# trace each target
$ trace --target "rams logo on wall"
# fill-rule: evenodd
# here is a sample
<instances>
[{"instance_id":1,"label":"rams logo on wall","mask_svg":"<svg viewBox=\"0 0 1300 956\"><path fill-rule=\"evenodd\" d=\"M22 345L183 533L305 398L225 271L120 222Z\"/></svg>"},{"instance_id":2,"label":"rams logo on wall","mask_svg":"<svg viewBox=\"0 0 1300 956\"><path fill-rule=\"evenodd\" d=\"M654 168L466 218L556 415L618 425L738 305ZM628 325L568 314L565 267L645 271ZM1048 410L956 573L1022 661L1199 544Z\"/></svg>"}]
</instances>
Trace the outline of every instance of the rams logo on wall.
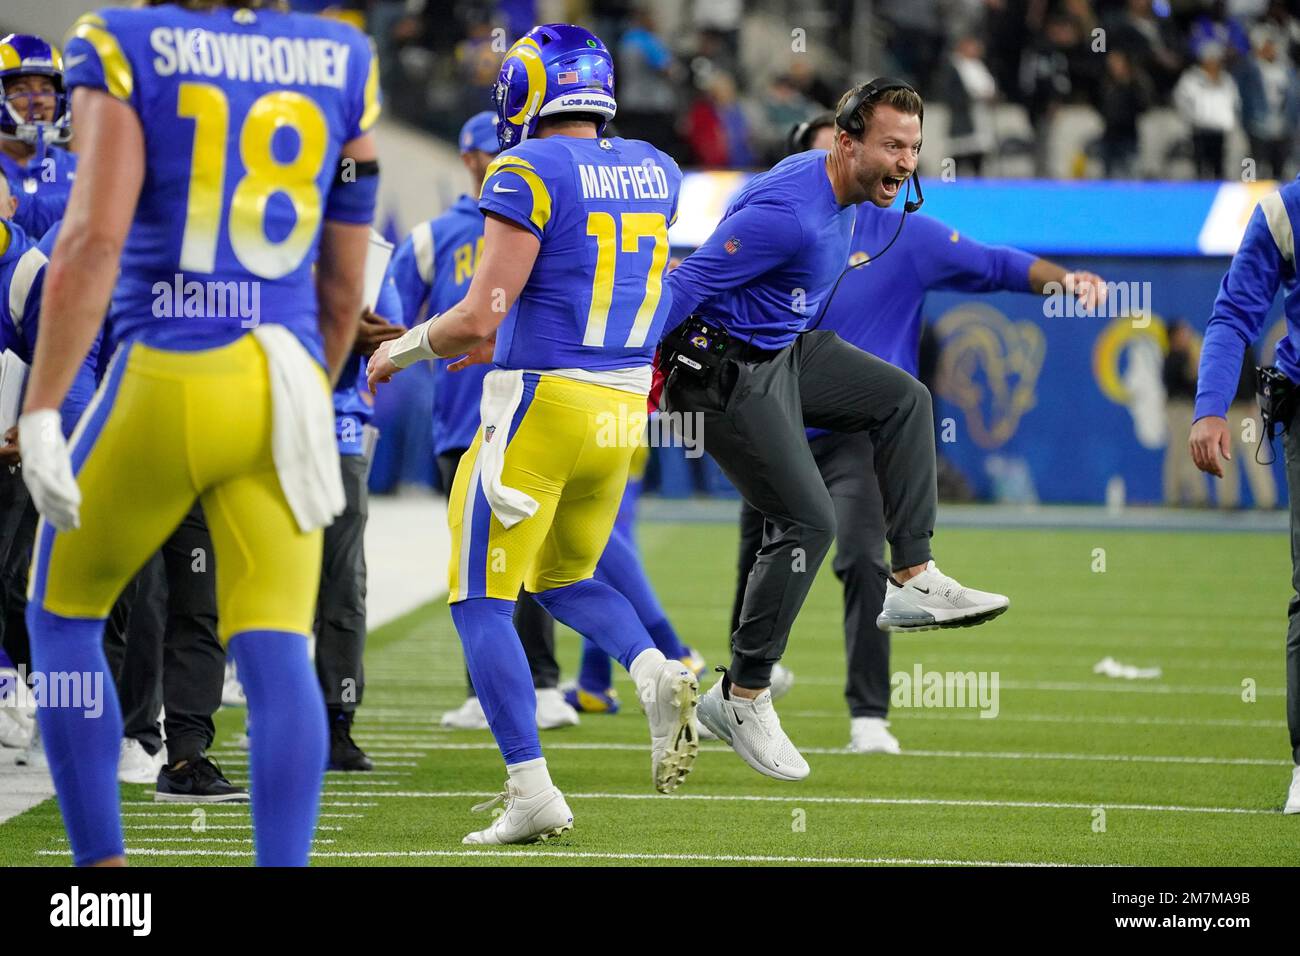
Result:
<instances>
[{"instance_id":1,"label":"rams logo on wall","mask_svg":"<svg viewBox=\"0 0 1300 956\"><path fill-rule=\"evenodd\" d=\"M963 410L969 434L978 446L986 450L1001 447L1016 433L1021 419L1036 403L1036 387L1046 353L1045 335L1033 322L1013 322L997 309L982 303L965 303L943 314L935 328L941 345L936 385L940 394Z\"/></svg>"},{"instance_id":2,"label":"rams logo on wall","mask_svg":"<svg viewBox=\"0 0 1300 956\"><path fill-rule=\"evenodd\" d=\"M1135 436L1142 446L1149 449L1163 448L1168 441L1162 368L1163 358L1169 349L1165 323L1156 316L1142 317L1121 316L1112 320L1096 338L1093 351L1093 373L1101 393L1112 402L1127 407L1132 417Z\"/></svg>"}]
</instances>

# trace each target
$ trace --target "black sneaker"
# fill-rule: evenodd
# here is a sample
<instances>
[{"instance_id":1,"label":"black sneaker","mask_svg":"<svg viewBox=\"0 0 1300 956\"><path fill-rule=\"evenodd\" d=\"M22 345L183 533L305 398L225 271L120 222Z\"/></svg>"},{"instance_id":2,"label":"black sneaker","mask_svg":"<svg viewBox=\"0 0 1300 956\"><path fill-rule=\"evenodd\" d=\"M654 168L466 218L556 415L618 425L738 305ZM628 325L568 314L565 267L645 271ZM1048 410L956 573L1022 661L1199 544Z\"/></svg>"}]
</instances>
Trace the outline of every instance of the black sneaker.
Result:
<instances>
[{"instance_id":1,"label":"black sneaker","mask_svg":"<svg viewBox=\"0 0 1300 956\"><path fill-rule=\"evenodd\" d=\"M219 766L204 754L195 758L181 761L176 766L164 766L158 776L154 798L156 802L204 803L249 803L249 795L247 790L232 785L225 777Z\"/></svg>"},{"instance_id":2,"label":"black sneaker","mask_svg":"<svg viewBox=\"0 0 1300 956\"><path fill-rule=\"evenodd\" d=\"M330 757L328 769L332 771L364 772L373 770L373 762L352 739L350 731L354 714L341 711L330 711Z\"/></svg>"}]
</instances>

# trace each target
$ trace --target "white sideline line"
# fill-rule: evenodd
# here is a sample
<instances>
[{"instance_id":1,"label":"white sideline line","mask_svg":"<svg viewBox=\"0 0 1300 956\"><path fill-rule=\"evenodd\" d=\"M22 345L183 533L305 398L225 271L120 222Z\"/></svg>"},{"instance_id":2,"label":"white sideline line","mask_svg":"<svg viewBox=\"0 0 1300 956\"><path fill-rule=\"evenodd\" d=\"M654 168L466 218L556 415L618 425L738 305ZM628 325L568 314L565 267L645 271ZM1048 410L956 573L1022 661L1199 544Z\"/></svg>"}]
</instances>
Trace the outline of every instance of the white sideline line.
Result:
<instances>
[{"instance_id":1,"label":"white sideline line","mask_svg":"<svg viewBox=\"0 0 1300 956\"><path fill-rule=\"evenodd\" d=\"M964 860L957 859L837 857L754 855L632 853L606 853L586 851L545 851L520 849L468 851L450 850L394 851L329 851L311 854L312 859L470 858L478 856L515 858L522 857L564 859L651 860L674 862L772 863L846 865L1022 867L1040 868L1086 866L1094 865L1064 862ZM252 852L233 850L183 850L127 847L127 855L172 857L191 856L252 857ZM37 856L62 856L67 854L58 851L36 850Z\"/></svg>"},{"instance_id":2,"label":"white sideline line","mask_svg":"<svg viewBox=\"0 0 1300 956\"><path fill-rule=\"evenodd\" d=\"M146 831L167 830L179 830L192 831L192 824L125 824L123 830L142 830ZM203 831L212 830L251 830L251 822L241 824L211 824L203 827ZM345 827L328 825L317 825L317 831L343 831Z\"/></svg>"},{"instance_id":3,"label":"white sideline line","mask_svg":"<svg viewBox=\"0 0 1300 956\"><path fill-rule=\"evenodd\" d=\"M180 819L194 820L193 812L150 813L133 811L120 813L123 818ZM220 818L248 819L249 815L248 805L244 805L246 810L242 813L232 811L218 812L199 807L195 809L205 809L204 819ZM346 819L364 818L366 814L350 813L319 813L319 818Z\"/></svg>"},{"instance_id":4,"label":"white sideline line","mask_svg":"<svg viewBox=\"0 0 1300 956\"><path fill-rule=\"evenodd\" d=\"M1099 762L1245 766L1294 766L1292 761L1283 759L1145 755L1123 754L1047 753L1000 751L908 750L894 756L909 757L979 759L1047 760ZM547 750L602 751L642 751L648 748L643 744L619 743L546 743ZM801 753L831 756L845 756L863 760L863 755L841 748L799 747ZM441 743L432 747L438 750L497 750L495 743ZM701 751L728 752L730 748L717 744L701 745Z\"/></svg>"},{"instance_id":5,"label":"white sideline line","mask_svg":"<svg viewBox=\"0 0 1300 956\"><path fill-rule=\"evenodd\" d=\"M1099 724L1207 727L1278 729L1287 727L1285 720L1211 719L1126 716L1104 716L1077 714L1011 714L1004 710L996 717L999 722L1053 723L1072 724L1078 723ZM966 721L977 722L981 720L978 714L935 710L924 711L910 708L893 708L890 718L903 722L915 720ZM842 711L816 710L782 712L782 716L801 718L841 718L848 716Z\"/></svg>"},{"instance_id":6,"label":"white sideline line","mask_svg":"<svg viewBox=\"0 0 1300 956\"><path fill-rule=\"evenodd\" d=\"M321 807L351 807L372 808L380 805L376 802L355 802L321 801ZM145 801L122 801L121 806L126 807L159 807L165 805L151 800ZM192 812L184 814L188 817L192 816ZM229 810L230 805L225 805ZM197 808L201 805L193 805Z\"/></svg>"},{"instance_id":7,"label":"white sideline line","mask_svg":"<svg viewBox=\"0 0 1300 956\"><path fill-rule=\"evenodd\" d=\"M146 843L175 843L232 844L252 845L253 838L196 837L144 837L134 836L130 838L135 842ZM313 840L313 845L320 844L336 844L334 839ZM61 842L67 842L66 838L61 838Z\"/></svg>"},{"instance_id":8,"label":"white sideline line","mask_svg":"<svg viewBox=\"0 0 1300 956\"><path fill-rule=\"evenodd\" d=\"M865 797L741 795L676 794L666 795L643 793L575 793L564 793L567 799L654 801L686 801L883 806L942 806L1007 809L1090 810L1098 809L1148 812L1174 812L1243 815L1277 815L1280 811L1272 809L1112 803L1108 801L1073 802L978 800L898 797ZM366 795L408 799L480 799L493 794L471 791L412 791L404 792Z\"/></svg>"}]
</instances>

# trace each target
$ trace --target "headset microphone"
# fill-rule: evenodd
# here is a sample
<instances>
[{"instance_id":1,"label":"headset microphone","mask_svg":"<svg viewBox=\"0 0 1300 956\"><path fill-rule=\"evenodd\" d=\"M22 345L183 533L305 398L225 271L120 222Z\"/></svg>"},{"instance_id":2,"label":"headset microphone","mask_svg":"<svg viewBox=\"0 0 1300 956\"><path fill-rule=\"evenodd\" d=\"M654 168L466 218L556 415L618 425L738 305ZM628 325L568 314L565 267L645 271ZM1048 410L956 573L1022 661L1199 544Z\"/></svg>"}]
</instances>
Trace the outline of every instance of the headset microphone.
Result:
<instances>
[{"instance_id":1,"label":"headset microphone","mask_svg":"<svg viewBox=\"0 0 1300 956\"><path fill-rule=\"evenodd\" d=\"M920 179L918 174L914 172L909 178L909 182L914 182L916 187L916 193L917 197L915 201L905 201L904 207L905 213L911 214L919 211L924 202Z\"/></svg>"}]
</instances>

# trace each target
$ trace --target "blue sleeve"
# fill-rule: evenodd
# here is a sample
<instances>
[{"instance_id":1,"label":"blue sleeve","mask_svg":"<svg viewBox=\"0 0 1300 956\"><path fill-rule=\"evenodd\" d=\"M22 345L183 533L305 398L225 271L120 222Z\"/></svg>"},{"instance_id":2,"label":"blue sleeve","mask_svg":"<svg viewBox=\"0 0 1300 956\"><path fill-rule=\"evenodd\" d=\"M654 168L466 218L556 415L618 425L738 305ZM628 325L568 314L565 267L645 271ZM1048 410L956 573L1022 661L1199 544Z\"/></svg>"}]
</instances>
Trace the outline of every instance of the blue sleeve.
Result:
<instances>
[{"instance_id":1,"label":"blue sleeve","mask_svg":"<svg viewBox=\"0 0 1300 956\"><path fill-rule=\"evenodd\" d=\"M984 245L929 217L918 217L914 226L905 224L902 229L916 228L920 234L915 243L908 244L918 253L913 259L921 273L924 286L928 289L973 292L1009 291L1030 292L1029 269L1036 257L1011 247Z\"/></svg>"},{"instance_id":2,"label":"blue sleeve","mask_svg":"<svg viewBox=\"0 0 1300 956\"><path fill-rule=\"evenodd\" d=\"M395 284L391 278L385 277L381 285L374 310L376 314L394 324L405 324L403 320L403 307Z\"/></svg>"},{"instance_id":3,"label":"blue sleeve","mask_svg":"<svg viewBox=\"0 0 1300 956\"><path fill-rule=\"evenodd\" d=\"M83 86L101 90L130 105L139 112L137 90L132 66L114 29L121 11L104 11L100 13L87 13L75 22L65 42L63 57L65 68L65 85L70 95L74 88Z\"/></svg>"},{"instance_id":4,"label":"blue sleeve","mask_svg":"<svg viewBox=\"0 0 1300 956\"><path fill-rule=\"evenodd\" d=\"M421 315L421 310L430 293L430 286L422 276L417 253L416 231L414 231L398 247L389 263L384 282L385 287L391 285L397 298L399 313L389 319L410 327L420 323L425 317ZM428 223L420 225L417 230L428 229Z\"/></svg>"},{"instance_id":5,"label":"blue sleeve","mask_svg":"<svg viewBox=\"0 0 1300 956\"><path fill-rule=\"evenodd\" d=\"M530 159L516 151L499 154L486 171L479 199L479 209L485 213L492 213L528 230L541 241L552 213L552 194L542 174Z\"/></svg>"},{"instance_id":6,"label":"blue sleeve","mask_svg":"<svg viewBox=\"0 0 1300 956\"><path fill-rule=\"evenodd\" d=\"M1252 214L1241 243L1222 282L1202 344L1194 416L1194 420L1209 416L1225 417L1237 389L1245 348L1259 336L1280 284L1284 260L1271 232L1261 203Z\"/></svg>"},{"instance_id":7,"label":"blue sleeve","mask_svg":"<svg viewBox=\"0 0 1300 956\"><path fill-rule=\"evenodd\" d=\"M796 255L803 245L802 224L796 212L786 206L775 204L754 204L743 208L723 220L708 239L668 275L668 283L672 296L672 303L664 329L665 334L676 327L706 300L727 290L737 288L780 265Z\"/></svg>"}]
</instances>

